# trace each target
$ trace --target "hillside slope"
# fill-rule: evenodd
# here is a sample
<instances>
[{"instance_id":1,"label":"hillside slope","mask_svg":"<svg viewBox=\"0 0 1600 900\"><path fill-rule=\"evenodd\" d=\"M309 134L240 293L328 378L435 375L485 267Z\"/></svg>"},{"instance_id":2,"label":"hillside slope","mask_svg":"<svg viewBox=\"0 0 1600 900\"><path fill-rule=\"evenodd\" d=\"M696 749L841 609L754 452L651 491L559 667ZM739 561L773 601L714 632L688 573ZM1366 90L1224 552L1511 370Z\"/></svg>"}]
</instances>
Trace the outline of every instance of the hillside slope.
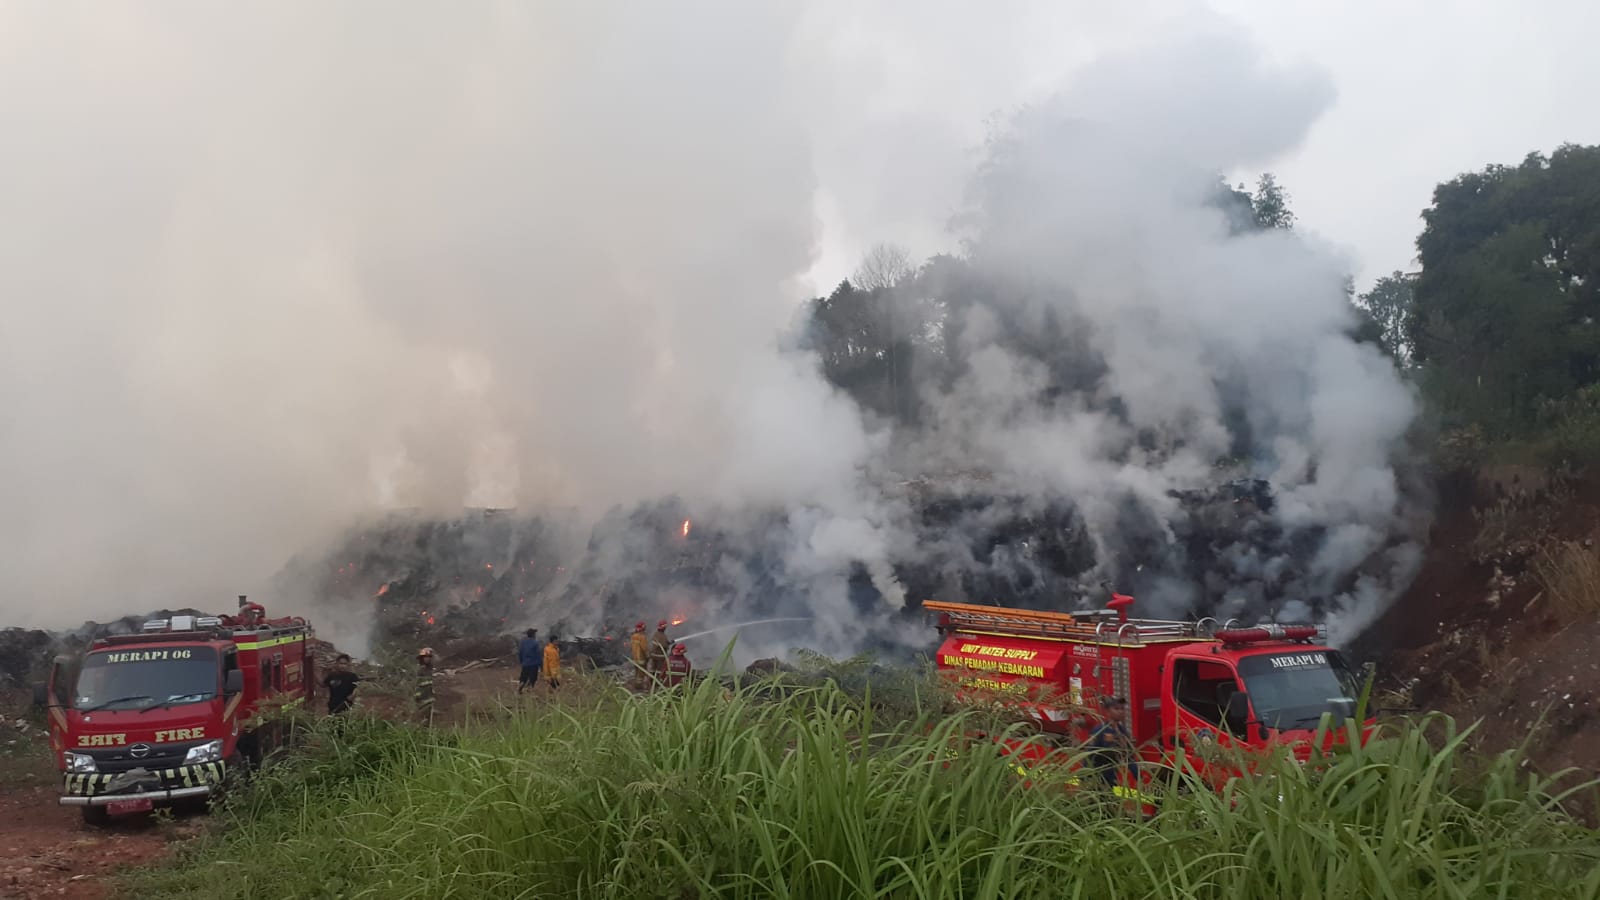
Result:
<instances>
[{"instance_id":1,"label":"hillside slope","mask_svg":"<svg viewBox=\"0 0 1600 900\"><path fill-rule=\"evenodd\" d=\"M1378 660L1381 689L1398 705L1447 712L1464 723L1482 720L1474 739L1480 750L1496 751L1527 742L1531 763L1548 772L1571 767L1600 775L1600 604L1600 550L1600 481L1550 477L1537 471L1501 470L1452 479L1441 486L1440 503L1424 567L1405 595L1357 642L1356 653Z\"/></svg>"}]
</instances>

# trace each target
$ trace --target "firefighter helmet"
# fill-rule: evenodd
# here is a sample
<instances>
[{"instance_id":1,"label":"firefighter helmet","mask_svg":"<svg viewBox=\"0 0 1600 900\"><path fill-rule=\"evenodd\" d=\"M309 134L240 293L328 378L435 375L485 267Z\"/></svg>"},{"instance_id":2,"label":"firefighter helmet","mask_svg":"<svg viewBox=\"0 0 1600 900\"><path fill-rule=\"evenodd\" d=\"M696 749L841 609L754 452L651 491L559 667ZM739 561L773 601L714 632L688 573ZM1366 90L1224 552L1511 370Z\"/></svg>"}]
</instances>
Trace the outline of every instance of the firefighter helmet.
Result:
<instances>
[{"instance_id":1,"label":"firefighter helmet","mask_svg":"<svg viewBox=\"0 0 1600 900\"><path fill-rule=\"evenodd\" d=\"M644 621L640 621L634 626L634 631L639 632L643 632L646 628L646 624Z\"/></svg>"},{"instance_id":2,"label":"firefighter helmet","mask_svg":"<svg viewBox=\"0 0 1600 900\"><path fill-rule=\"evenodd\" d=\"M665 620L659 620L657 626L657 630L662 631L667 628L669 623Z\"/></svg>"},{"instance_id":3,"label":"firefighter helmet","mask_svg":"<svg viewBox=\"0 0 1600 900\"><path fill-rule=\"evenodd\" d=\"M683 656L686 652L686 648L684 644L680 643L675 643L671 650L671 654L675 656Z\"/></svg>"}]
</instances>

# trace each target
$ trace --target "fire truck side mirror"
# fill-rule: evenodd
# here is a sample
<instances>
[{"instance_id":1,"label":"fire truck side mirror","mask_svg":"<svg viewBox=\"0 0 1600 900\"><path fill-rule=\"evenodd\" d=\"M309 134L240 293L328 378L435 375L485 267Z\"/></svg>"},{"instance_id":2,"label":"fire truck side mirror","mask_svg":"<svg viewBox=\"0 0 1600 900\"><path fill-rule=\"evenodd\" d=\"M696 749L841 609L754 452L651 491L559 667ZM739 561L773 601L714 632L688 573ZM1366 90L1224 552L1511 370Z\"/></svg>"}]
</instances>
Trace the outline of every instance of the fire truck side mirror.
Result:
<instances>
[{"instance_id":1,"label":"fire truck side mirror","mask_svg":"<svg viewBox=\"0 0 1600 900\"><path fill-rule=\"evenodd\" d=\"M36 704L42 707L58 706L63 707L70 706L69 693L74 667L73 661L65 654L55 656L51 662L48 680L45 684L43 698L41 702L37 687L35 692Z\"/></svg>"},{"instance_id":2,"label":"fire truck side mirror","mask_svg":"<svg viewBox=\"0 0 1600 900\"><path fill-rule=\"evenodd\" d=\"M225 678L224 689L224 693L229 695L241 693L244 687L243 671L239 669L233 669L228 672Z\"/></svg>"}]
</instances>

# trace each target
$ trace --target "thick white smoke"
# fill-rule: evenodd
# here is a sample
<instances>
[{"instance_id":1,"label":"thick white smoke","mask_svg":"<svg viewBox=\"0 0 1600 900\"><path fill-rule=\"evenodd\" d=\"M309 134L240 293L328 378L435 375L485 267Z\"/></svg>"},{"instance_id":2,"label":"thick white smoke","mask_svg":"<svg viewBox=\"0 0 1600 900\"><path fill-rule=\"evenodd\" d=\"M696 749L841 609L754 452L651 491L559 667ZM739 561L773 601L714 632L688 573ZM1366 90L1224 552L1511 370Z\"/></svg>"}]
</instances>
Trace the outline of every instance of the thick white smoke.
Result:
<instances>
[{"instance_id":1,"label":"thick white smoke","mask_svg":"<svg viewBox=\"0 0 1600 900\"><path fill-rule=\"evenodd\" d=\"M1318 72L1269 65L1258 48L1225 33L1198 33L1091 66L1059 95L1007 122L972 190L971 262L997 288L984 304L962 309L964 374L934 397L938 452L944 459L977 459L1021 490L1072 497L1096 545L1102 576L1136 567L1142 562L1118 532L1130 500L1164 523L1184 518L1171 492L1217 482L1219 460L1232 460L1232 474L1268 479L1275 493L1277 522L1290 532L1319 531L1304 577L1290 585L1281 573L1288 561L1262 557L1255 547L1234 547L1230 577L1294 590L1236 605L1256 615L1286 603L1339 595L1356 570L1416 527L1404 517L1394 462L1414 413L1412 396L1377 348L1352 341L1355 320L1343 288L1346 261L1312 239L1278 230L1239 233L1216 200L1216 173L1262 165L1292 150L1334 96ZM1332 603L1333 613L1357 609L1360 622L1341 621L1346 633L1364 623L1414 572L1416 549L1401 542L1375 575L1347 589L1361 593ZM1042 361L1062 352L1102 368L1088 383L1041 404L1052 375ZM1166 613L1178 612L1199 600L1198 587L1167 592ZM1050 335L1055 342L1021 349L1001 337L1019 331Z\"/></svg>"},{"instance_id":2,"label":"thick white smoke","mask_svg":"<svg viewBox=\"0 0 1600 900\"><path fill-rule=\"evenodd\" d=\"M0 9L0 197L0 253L3 552L0 621L49 624L158 606L207 605L262 585L283 560L382 507L454 514L463 504L601 510L675 492L697 509L791 511L781 543L837 646L857 637L843 575L858 560L893 606L902 600L891 562L922 556L890 471L948 463L991 469L1004 484L1073 497L1104 552L1115 553L1115 507L1128 492L1164 516L1176 515L1166 489L1199 483L1227 442L1224 408L1242 403L1291 521L1333 527L1323 568L1348 575L1395 530L1391 444L1410 418L1409 402L1380 358L1346 340L1340 259L1281 233L1227 241L1221 215L1201 203L1213 172L1264 166L1299 143L1332 94L1316 73L1268 67L1249 43L1182 18L1166 22L1177 43L1145 39L1170 4L1131 5L1085 18L1041 2L995 11L959 4L813 5L705 1L674 4L346 4L321 10L276 3L175 3L110 9L21 2ZM977 182L973 264L1023 289L1018 303L965 314L969 372L934 395L938 433L897 443L819 376L812 358L779 351L778 335L811 287L802 280L825 245L897 238L931 251L971 172L973 137L984 114L1049 95L1052 80L1101 55L1011 130L1016 158ZM1107 368L1096 395L1040 408L1041 365L985 337L998 319L1028 320L1061 313ZM1162 435L1158 450L1140 449L1139 431Z\"/></svg>"},{"instance_id":3,"label":"thick white smoke","mask_svg":"<svg viewBox=\"0 0 1600 900\"><path fill-rule=\"evenodd\" d=\"M177 602L207 604L259 585L286 557L381 503L454 514L467 501L595 508L670 491L767 503L847 489L868 443L854 411L809 369L774 352L775 336L804 292L796 278L812 263L814 178L798 92L797 15L764 6L722 1L687 9L628 5L360 4L318 10L275 3L179 4L96 12L62 4L9 4L1 14L0 97L7 125L0 164L8 210L0 235L7 320L0 361L8 408L4 446L7 518L5 620L37 622Z\"/></svg>"}]
</instances>

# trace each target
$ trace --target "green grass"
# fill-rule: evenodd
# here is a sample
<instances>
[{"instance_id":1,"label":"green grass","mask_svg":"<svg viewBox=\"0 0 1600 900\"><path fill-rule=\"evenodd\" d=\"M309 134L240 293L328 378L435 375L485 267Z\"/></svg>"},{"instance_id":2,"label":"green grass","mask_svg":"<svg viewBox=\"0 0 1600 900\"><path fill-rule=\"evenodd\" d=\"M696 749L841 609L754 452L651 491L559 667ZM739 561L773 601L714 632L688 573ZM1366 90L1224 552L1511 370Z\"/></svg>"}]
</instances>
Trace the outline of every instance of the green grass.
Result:
<instances>
[{"instance_id":1,"label":"green grass","mask_svg":"<svg viewBox=\"0 0 1600 900\"><path fill-rule=\"evenodd\" d=\"M1147 823L1098 791L1067 792L1054 782L1066 773L1032 771L1030 787L987 744L965 748L946 768L947 751L966 723L958 718L874 721L870 708L831 684L779 692L749 688L728 694L709 681L687 695L630 698L612 692L582 710L540 706L468 732L431 733L361 718L317 729L304 756L270 770L225 813L227 828L193 846L176 864L136 876L127 895L164 897L583 898L1227 898L1589 898L1600 896L1600 836L1560 813L1550 782L1526 772L1513 754L1477 762L1464 751L1464 735L1443 717L1404 727L1313 772L1292 764L1223 791L1164 790L1157 816Z\"/></svg>"}]
</instances>

